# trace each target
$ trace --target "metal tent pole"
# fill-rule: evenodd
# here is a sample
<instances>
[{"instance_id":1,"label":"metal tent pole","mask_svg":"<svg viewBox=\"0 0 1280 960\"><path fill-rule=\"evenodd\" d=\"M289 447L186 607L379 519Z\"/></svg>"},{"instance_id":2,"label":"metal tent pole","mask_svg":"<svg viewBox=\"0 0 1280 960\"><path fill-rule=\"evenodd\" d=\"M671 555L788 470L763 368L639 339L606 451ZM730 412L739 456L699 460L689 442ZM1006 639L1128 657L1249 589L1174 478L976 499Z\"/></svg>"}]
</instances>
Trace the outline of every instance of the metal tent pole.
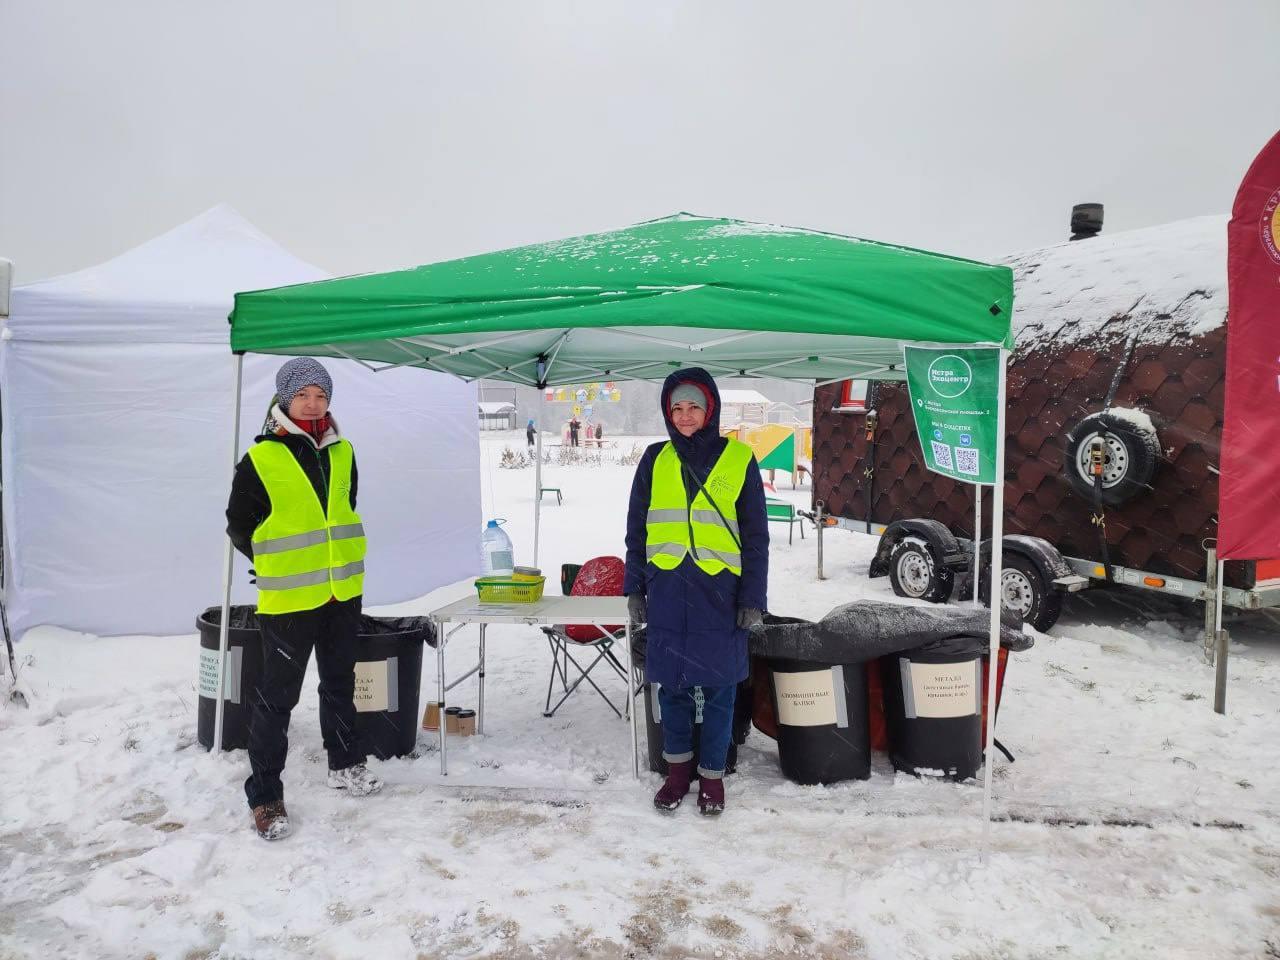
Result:
<instances>
[{"instance_id":1,"label":"metal tent pole","mask_svg":"<svg viewBox=\"0 0 1280 960\"><path fill-rule=\"evenodd\" d=\"M992 791L992 763L1002 607L1003 523L1005 479L1007 400L1007 384L1006 371L1009 352L1001 346L999 353L995 471L993 494L990 599L990 631L986 721L984 739L983 831L982 854L984 861L989 845L991 797Z\"/></svg>"},{"instance_id":2,"label":"metal tent pole","mask_svg":"<svg viewBox=\"0 0 1280 960\"><path fill-rule=\"evenodd\" d=\"M535 515L533 561L533 566L538 568L539 562L540 532L540 511L542 487L542 444L543 418L545 407L545 386L539 385L538 390L538 410L535 424L536 442L535 485Z\"/></svg>"},{"instance_id":3,"label":"metal tent pole","mask_svg":"<svg viewBox=\"0 0 1280 960\"><path fill-rule=\"evenodd\" d=\"M1216 652L1216 606L1218 582L1216 541L1212 541L1216 546L1206 546L1206 586L1210 592L1210 596L1205 602L1204 617L1203 656L1207 664L1214 665Z\"/></svg>"},{"instance_id":4,"label":"metal tent pole","mask_svg":"<svg viewBox=\"0 0 1280 960\"><path fill-rule=\"evenodd\" d=\"M223 598L220 622L215 718L212 750L215 755L219 754L222 748L223 729L225 706L225 675L229 638L230 604L233 575L234 548L228 534L224 547ZM242 384L243 380L243 354L235 354L234 416L233 421L231 463L233 474L238 458L238 445L240 425Z\"/></svg>"},{"instance_id":5,"label":"metal tent pole","mask_svg":"<svg viewBox=\"0 0 1280 960\"><path fill-rule=\"evenodd\" d=\"M983 484L975 484L974 542L973 547L973 606L980 607L980 566L982 519L982 506Z\"/></svg>"},{"instance_id":6,"label":"metal tent pole","mask_svg":"<svg viewBox=\"0 0 1280 960\"><path fill-rule=\"evenodd\" d=\"M1215 639L1215 686L1214 709L1217 714L1225 714L1228 648L1228 636L1223 627L1224 560L1217 559L1216 586L1214 603Z\"/></svg>"}]
</instances>

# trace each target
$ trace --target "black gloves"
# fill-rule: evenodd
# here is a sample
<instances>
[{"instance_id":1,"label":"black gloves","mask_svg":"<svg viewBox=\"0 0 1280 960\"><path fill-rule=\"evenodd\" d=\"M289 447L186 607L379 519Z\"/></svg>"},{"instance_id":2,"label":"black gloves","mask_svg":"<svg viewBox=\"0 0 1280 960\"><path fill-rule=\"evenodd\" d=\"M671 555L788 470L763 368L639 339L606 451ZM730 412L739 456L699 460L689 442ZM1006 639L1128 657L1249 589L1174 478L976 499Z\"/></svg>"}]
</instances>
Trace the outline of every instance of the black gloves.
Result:
<instances>
[{"instance_id":1,"label":"black gloves","mask_svg":"<svg viewBox=\"0 0 1280 960\"><path fill-rule=\"evenodd\" d=\"M646 601L643 594L636 593L627 596L627 601L628 613L633 628L645 624L647 620L647 614Z\"/></svg>"},{"instance_id":2,"label":"black gloves","mask_svg":"<svg viewBox=\"0 0 1280 960\"><path fill-rule=\"evenodd\" d=\"M738 609L736 623L737 627L748 631L759 628L763 626L763 618L762 611L758 609L749 607L746 607Z\"/></svg>"}]
</instances>

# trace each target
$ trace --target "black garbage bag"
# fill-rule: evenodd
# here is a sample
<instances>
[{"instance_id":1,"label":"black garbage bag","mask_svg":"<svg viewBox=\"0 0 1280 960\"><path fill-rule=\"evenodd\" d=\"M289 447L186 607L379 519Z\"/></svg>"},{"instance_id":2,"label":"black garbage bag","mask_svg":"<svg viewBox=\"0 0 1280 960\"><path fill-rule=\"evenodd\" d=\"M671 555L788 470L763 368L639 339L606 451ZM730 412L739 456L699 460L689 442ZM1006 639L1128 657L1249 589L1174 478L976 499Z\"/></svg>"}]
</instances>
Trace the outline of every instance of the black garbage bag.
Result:
<instances>
[{"instance_id":1,"label":"black garbage bag","mask_svg":"<svg viewBox=\"0 0 1280 960\"><path fill-rule=\"evenodd\" d=\"M360 619L359 636L364 637L421 631L423 641L433 649L436 645L436 637L430 618L420 616L402 617L375 617L363 612ZM232 605L229 612L229 630L259 631L260 624L256 607L251 605ZM221 621L221 606L206 608L197 621L197 626L202 632L210 627L219 628Z\"/></svg>"},{"instance_id":2,"label":"black garbage bag","mask_svg":"<svg viewBox=\"0 0 1280 960\"><path fill-rule=\"evenodd\" d=\"M990 614L982 609L941 606L917 607L877 601L859 601L834 608L817 623L786 617L767 616L765 626L751 633L750 650L753 656L778 657L822 663L858 663L905 650L963 656L971 652L977 657L988 651ZM1029 648L1035 641L1021 631L1016 617L1007 616L1002 619L1001 645L1017 652Z\"/></svg>"},{"instance_id":3,"label":"black garbage bag","mask_svg":"<svg viewBox=\"0 0 1280 960\"><path fill-rule=\"evenodd\" d=\"M400 617L375 617L362 613L359 634L362 643L368 638L384 638L390 635L414 635L417 640L432 648L437 647L437 639L432 621L428 618L420 616Z\"/></svg>"}]
</instances>

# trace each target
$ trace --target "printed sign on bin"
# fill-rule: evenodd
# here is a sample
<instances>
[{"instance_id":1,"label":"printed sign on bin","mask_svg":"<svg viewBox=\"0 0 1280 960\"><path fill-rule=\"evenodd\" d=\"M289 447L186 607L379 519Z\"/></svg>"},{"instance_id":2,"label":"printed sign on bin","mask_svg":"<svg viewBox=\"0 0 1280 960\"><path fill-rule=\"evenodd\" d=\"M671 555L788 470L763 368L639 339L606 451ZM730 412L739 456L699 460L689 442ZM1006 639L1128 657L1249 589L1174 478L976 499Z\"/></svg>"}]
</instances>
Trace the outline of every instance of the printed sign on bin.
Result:
<instances>
[{"instance_id":1,"label":"printed sign on bin","mask_svg":"<svg viewBox=\"0 0 1280 960\"><path fill-rule=\"evenodd\" d=\"M935 664L914 662L906 658L900 658L903 680L905 714L909 719L924 718L952 718L977 715L980 711L980 694L982 675L982 660L950 664Z\"/></svg>"},{"instance_id":2,"label":"printed sign on bin","mask_svg":"<svg viewBox=\"0 0 1280 960\"><path fill-rule=\"evenodd\" d=\"M932 348L908 346L904 348L908 388L917 431L928 469L967 483L992 485L995 481L995 467L1000 353L998 348Z\"/></svg>"},{"instance_id":3,"label":"printed sign on bin","mask_svg":"<svg viewBox=\"0 0 1280 960\"><path fill-rule=\"evenodd\" d=\"M220 654L218 649L201 648L199 658L199 674L198 693L201 698L216 699L218 686L217 678ZM240 683L242 668L243 647L233 646L228 648L224 675L223 692L224 699L236 705L241 703Z\"/></svg>"},{"instance_id":4,"label":"printed sign on bin","mask_svg":"<svg viewBox=\"0 0 1280 960\"><path fill-rule=\"evenodd\" d=\"M398 657L391 657L383 661L356 662L355 667L355 684L353 699L357 712L396 712L398 708Z\"/></svg>"},{"instance_id":5,"label":"printed sign on bin","mask_svg":"<svg viewBox=\"0 0 1280 960\"><path fill-rule=\"evenodd\" d=\"M793 727L834 726L845 729L850 726L846 690L845 665L835 665L821 670L795 672L774 670L772 674L780 725ZM850 668L861 671L861 664Z\"/></svg>"}]
</instances>

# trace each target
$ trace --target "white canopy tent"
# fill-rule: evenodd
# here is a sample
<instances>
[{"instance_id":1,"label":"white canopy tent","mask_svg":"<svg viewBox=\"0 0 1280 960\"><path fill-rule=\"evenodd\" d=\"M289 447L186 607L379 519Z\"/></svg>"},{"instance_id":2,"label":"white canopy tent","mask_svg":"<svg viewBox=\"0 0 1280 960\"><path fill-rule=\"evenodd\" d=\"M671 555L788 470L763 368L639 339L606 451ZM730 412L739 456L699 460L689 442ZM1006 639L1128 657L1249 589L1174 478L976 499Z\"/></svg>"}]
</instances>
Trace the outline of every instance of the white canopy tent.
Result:
<instances>
[{"instance_id":1,"label":"white canopy tent","mask_svg":"<svg viewBox=\"0 0 1280 960\"><path fill-rule=\"evenodd\" d=\"M190 633L197 614L219 601L222 572L216 556L223 541L230 476L226 456L226 425L237 405L234 366L228 355L229 321L234 291L323 279L325 273L289 254L227 206L220 206L102 265L16 288L0 340L0 378L7 607L15 634L42 623L104 635ZM401 369L371 380L350 361L331 359L335 418L356 445L359 461L359 507L370 538L368 604L409 600L478 570L481 515L475 388L449 376ZM261 427L282 357L254 356L244 366L242 452ZM236 602L254 602L247 561L240 557Z\"/></svg>"}]
</instances>

